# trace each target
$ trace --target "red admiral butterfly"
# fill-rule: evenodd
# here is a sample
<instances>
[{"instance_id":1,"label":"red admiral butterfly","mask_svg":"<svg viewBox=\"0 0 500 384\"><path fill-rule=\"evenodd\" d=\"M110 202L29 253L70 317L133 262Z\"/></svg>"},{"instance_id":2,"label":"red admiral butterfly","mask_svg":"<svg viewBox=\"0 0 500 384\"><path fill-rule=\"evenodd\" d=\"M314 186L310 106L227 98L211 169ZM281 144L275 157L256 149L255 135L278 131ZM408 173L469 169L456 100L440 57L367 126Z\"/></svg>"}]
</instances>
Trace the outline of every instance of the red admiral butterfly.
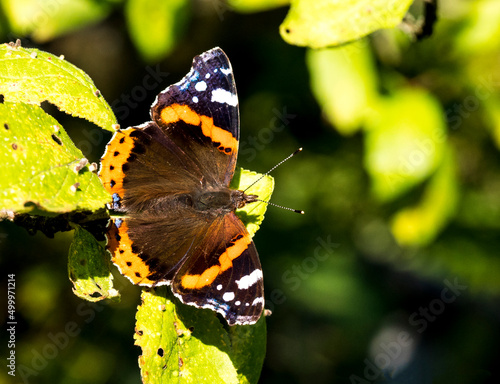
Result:
<instances>
[{"instance_id":1,"label":"red admiral butterfly","mask_svg":"<svg viewBox=\"0 0 500 384\"><path fill-rule=\"evenodd\" d=\"M150 110L152 120L141 125L117 131L109 143L101 161L100 178L113 199L110 208L125 215L121 218L113 218L107 236L112 259L122 273L135 284L147 286L170 285L174 294L184 303L201 308L209 308L221 314L229 324L253 324L260 318L264 304L262 269L256 249L243 223L235 214L235 210L256 201L257 196L228 188L235 171L239 137L239 114L237 93L231 65L225 53L219 48L214 48L194 58L191 70L180 82L170 86L158 95Z\"/></svg>"}]
</instances>

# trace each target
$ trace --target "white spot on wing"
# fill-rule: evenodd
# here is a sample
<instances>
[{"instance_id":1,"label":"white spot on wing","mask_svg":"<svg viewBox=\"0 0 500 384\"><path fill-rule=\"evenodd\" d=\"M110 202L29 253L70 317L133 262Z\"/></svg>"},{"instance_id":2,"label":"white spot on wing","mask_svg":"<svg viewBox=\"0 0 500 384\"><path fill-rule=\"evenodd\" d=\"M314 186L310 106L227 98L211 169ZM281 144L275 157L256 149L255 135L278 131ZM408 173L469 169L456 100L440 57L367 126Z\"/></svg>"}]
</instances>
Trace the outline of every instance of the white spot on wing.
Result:
<instances>
[{"instance_id":1,"label":"white spot on wing","mask_svg":"<svg viewBox=\"0 0 500 384\"><path fill-rule=\"evenodd\" d=\"M210 78L210 73L207 73L205 76L206 79Z\"/></svg>"},{"instance_id":2,"label":"white spot on wing","mask_svg":"<svg viewBox=\"0 0 500 384\"><path fill-rule=\"evenodd\" d=\"M199 100L197 96L193 96L192 100L194 103L198 103Z\"/></svg>"},{"instance_id":3,"label":"white spot on wing","mask_svg":"<svg viewBox=\"0 0 500 384\"><path fill-rule=\"evenodd\" d=\"M264 304L264 299L262 297L259 297L255 298L251 305L254 306L260 304Z\"/></svg>"},{"instance_id":4,"label":"white spot on wing","mask_svg":"<svg viewBox=\"0 0 500 384\"><path fill-rule=\"evenodd\" d=\"M201 92L206 90L207 89L207 85L205 81L200 81L196 83L195 87L196 91Z\"/></svg>"},{"instance_id":5,"label":"white spot on wing","mask_svg":"<svg viewBox=\"0 0 500 384\"><path fill-rule=\"evenodd\" d=\"M158 94L155 99L151 106L151 108L153 108L157 105L158 101L159 94Z\"/></svg>"},{"instance_id":6,"label":"white spot on wing","mask_svg":"<svg viewBox=\"0 0 500 384\"><path fill-rule=\"evenodd\" d=\"M235 305L238 306L241 304L241 300L240 302L239 300L235 302Z\"/></svg>"},{"instance_id":7,"label":"white spot on wing","mask_svg":"<svg viewBox=\"0 0 500 384\"><path fill-rule=\"evenodd\" d=\"M232 106L236 106L238 104L238 100L236 95L226 90L219 88L212 91L212 97L211 101L214 102L224 103Z\"/></svg>"},{"instance_id":8,"label":"white spot on wing","mask_svg":"<svg viewBox=\"0 0 500 384\"><path fill-rule=\"evenodd\" d=\"M262 270L258 269L256 269L248 275L244 276L239 280L236 280L239 289L247 289L251 286L255 284L257 282L262 279L263 275L262 274Z\"/></svg>"},{"instance_id":9,"label":"white spot on wing","mask_svg":"<svg viewBox=\"0 0 500 384\"><path fill-rule=\"evenodd\" d=\"M230 72L232 72L230 68L226 69L225 68L221 68L221 72L225 75L228 75L232 73Z\"/></svg>"},{"instance_id":10,"label":"white spot on wing","mask_svg":"<svg viewBox=\"0 0 500 384\"><path fill-rule=\"evenodd\" d=\"M226 300L226 302L234 300L235 296L234 292L228 292L224 293L223 297L222 297L225 302Z\"/></svg>"},{"instance_id":11,"label":"white spot on wing","mask_svg":"<svg viewBox=\"0 0 500 384\"><path fill-rule=\"evenodd\" d=\"M252 316L238 316L236 323L237 324L243 325L248 324L255 324L257 321L259 319Z\"/></svg>"},{"instance_id":12,"label":"white spot on wing","mask_svg":"<svg viewBox=\"0 0 500 384\"><path fill-rule=\"evenodd\" d=\"M150 122L146 122L144 123L143 123L134 127L134 128L143 129L150 125Z\"/></svg>"},{"instance_id":13,"label":"white spot on wing","mask_svg":"<svg viewBox=\"0 0 500 384\"><path fill-rule=\"evenodd\" d=\"M223 288L222 284L218 284L220 285L217 285L216 289L217 287L217 290L221 290Z\"/></svg>"}]
</instances>

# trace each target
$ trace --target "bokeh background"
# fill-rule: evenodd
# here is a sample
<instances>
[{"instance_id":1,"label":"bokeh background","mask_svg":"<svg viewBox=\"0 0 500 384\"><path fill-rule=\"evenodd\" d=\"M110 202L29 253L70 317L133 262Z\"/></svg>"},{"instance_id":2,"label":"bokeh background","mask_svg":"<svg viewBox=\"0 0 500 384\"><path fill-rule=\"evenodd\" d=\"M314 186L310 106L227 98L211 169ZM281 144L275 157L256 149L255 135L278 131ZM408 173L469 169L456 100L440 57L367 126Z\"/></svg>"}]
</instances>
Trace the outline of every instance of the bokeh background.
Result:
<instances>
[{"instance_id":1,"label":"bokeh background","mask_svg":"<svg viewBox=\"0 0 500 384\"><path fill-rule=\"evenodd\" d=\"M418 41L403 28L378 31L354 43L318 51L285 43L278 31L288 12L287 1L259 2L209 0L181 1L1 0L0 5L0 35L3 43L20 38L24 47L35 47L64 57L88 73L113 108L122 127L139 124L149 119L149 108L157 93L187 74L194 56L217 45L223 48L232 62L240 99L241 117L240 166L263 173L300 146L304 151L274 172L276 187L272 202L305 211L305 216L270 207L255 239L264 270L267 307L274 312L267 320L268 346L260 383L498 383L500 331L500 237L500 2L493 0L440 0L433 35ZM18 376L14 379L1 372L0 383L45 383L140 383L137 359L141 349L133 345L134 318L140 291L117 275L122 302L90 304L72 295L66 261L72 234L60 233L52 239L0 221L1 307L6 308L7 274L16 273L17 355ZM90 161L98 161L111 134L85 121L70 117L46 105ZM2 309L2 359L6 350L6 312ZM421 7L414 6L410 20L419 21Z\"/></svg>"}]
</instances>

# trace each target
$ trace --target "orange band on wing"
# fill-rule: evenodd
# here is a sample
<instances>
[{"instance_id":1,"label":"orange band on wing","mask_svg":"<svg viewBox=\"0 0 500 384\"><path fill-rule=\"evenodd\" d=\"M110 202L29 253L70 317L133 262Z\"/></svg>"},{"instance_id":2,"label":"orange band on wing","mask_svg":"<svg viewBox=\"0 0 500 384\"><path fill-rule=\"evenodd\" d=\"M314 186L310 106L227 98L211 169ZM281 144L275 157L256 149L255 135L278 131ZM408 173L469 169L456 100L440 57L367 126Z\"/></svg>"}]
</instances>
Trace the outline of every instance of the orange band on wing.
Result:
<instances>
[{"instance_id":1,"label":"orange band on wing","mask_svg":"<svg viewBox=\"0 0 500 384\"><path fill-rule=\"evenodd\" d=\"M119 268L121 273L129 279L133 284L148 285L153 285L154 281L149 280L147 276L150 274L149 268L139 256L132 251L132 242L128 235L128 226L125 220L122 220L119 228L113 223L107 235L108 237L108 242L107 246L112 256L112 262Z\"/></svg>"},{"instance_id":2,"label":"orange band on wing","mask_svg":"<svg viewBox=\"0 0 500 384\"><path fill-rule=\"evenodd\" d=\"M240 237L233 241L231 246L226 249L219 257L219 265L215 265L206 270L200 275L186 275L182 277L181 282L182 287L188 289L200 289L209 285L216 279L218 275L232 267L233 265L232 261L241 255L248 247L251 242L250 236L247 234Z\"/></svg>"},{"instance_id":3,"label":"orange band on wing","mask_svg":"<svg viewBox=\"0 0 500 384\"><path fill-rule=\"evenodd\" d=\"M165 124L169 124L174 123L180 120L192 125L200 125L200 115L193 111L189 106L185 105L173 104L173 105L166 107L161 110L161 119Z\"/></svg>"},{"instance_id":4,"label":"orange band on wing","mask_svg":"<svg viewBox=\"0 0 500 384\"><path fill-rule=\"evenodd\" d=\"M194 111L187 105L174 104L161 109L160 117L164 124L171 124L181 120L188 124L200 126L203 134L211 139L215 143L219 143L218 148L220 152L229 155L238 149L238 140L228 131L214 125L213 118L199 114Z\"/></svg>"},{"instance_id":5,"label":"orange band on wing","mask_svg":"<svg viewBox=\"0 0 500 384\"><path fill-rule=\"evenodd\" d=\"M106 151L101 161L101 169L99 173L99 176L106 190L111 194L118 193L118 195L123 196L123 185L124 173L122 167L122 165L127 163L127 160L134 147L134 138L130 136L132 128L129 128L122 131L117 131L107 146Z\"/></svg>"}]
</instances>

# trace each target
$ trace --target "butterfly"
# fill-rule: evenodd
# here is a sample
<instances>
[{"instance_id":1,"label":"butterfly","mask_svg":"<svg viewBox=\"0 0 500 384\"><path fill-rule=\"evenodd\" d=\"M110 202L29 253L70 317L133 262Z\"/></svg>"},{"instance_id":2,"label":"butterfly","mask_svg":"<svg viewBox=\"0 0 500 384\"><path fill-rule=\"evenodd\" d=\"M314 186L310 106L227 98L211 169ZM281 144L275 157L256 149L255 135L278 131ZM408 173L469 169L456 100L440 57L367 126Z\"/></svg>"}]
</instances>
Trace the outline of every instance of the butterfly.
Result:
<instances>
[{"instance_id":1,"label":"butterfly","mask_svg":"<svg viewBox=\"0 0 500 384\"><path fill-rule=\"evenodd\" d=\"M186 304L201 308L208 308L221 314L229 325L254 324L261 316L264 306L263 274L257 250L245 226L235 213L236 209L257 201L257 196L229 188L236 166L239 138L239 117L238 100L232 68L227 55L218 47L195 57L190 71L181 81L168 87L158 95L150 110L151 120L141 125L116 131L108 145L101 161L100 177L106 189L113 196L109 207L124 216L112 218L107 235L109 249L113 262L132 283L144 286L170 285L174 295Z\"/></svg>"}]
</instances>

